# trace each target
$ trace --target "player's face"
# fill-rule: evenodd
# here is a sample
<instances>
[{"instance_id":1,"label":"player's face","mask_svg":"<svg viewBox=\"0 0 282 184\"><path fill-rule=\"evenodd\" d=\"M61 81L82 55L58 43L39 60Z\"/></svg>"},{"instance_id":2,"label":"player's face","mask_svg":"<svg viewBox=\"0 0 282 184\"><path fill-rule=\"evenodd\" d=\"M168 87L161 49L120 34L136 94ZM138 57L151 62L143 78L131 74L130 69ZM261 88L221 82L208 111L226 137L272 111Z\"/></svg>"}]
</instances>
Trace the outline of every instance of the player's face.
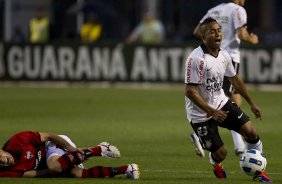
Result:
<instances>
[{"instance_id":1,"label":"player's face","mask_svg":"<svg viewBox=\"0 0 282 184\"><path fill-rule=\"evenodd\" d=\"M221 44L222 37L221 26L216 22L212 22L208 24L207 24L205 29L204 34L203 40L206 46L211 49L213 50L215 49L219 49Z\"/></svg>"},{"instance_id":2,"label":"player's face","mask_svg":"<svg viewBox=\"0 0 282 184\"><path fill-rule=\"evenodd\" d=\"M14 164L14 160L13 156L9 153L5 151L1 150L0 151L0 167L10 166Z\"/></svg>"}]
</instances>

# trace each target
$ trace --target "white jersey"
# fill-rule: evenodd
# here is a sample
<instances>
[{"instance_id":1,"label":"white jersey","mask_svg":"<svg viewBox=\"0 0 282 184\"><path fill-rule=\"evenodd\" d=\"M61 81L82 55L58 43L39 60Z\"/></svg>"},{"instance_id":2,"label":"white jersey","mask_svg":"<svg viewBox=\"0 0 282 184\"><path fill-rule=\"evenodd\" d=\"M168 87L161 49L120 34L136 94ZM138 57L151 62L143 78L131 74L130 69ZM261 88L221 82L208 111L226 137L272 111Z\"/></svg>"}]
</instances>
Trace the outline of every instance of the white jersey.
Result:
<instances>
[{"instance_id":1,"label":"white jersey","mask_svg":"<svg viewBox=\"0 0 282 184\"><path fill-rule=\"evenodd\" d=\"M200 23L202 23L207 17L211 17L215 19L221 25L222 29L222 40L221 47L227 50L231 56L234 62L240 63L240 55L239 48L240 40L236 32L237 29L246 25L247 23L247 17L246 10L241 6L231 2L229 3L223 3L209 10L206 14L201 20Z\"/></svg>"},{"instance_id":2,"label":"white jersey","mask_svg":"<svg viewBox=\"0 0 282 184\"><path fill-rule=\"evenodd\" d=\"M235 76L236 74L233 66L231 57L226 50L221 49L217 57L213 56L207 53L207 49L202 43L202 45L193 50L192 52L188 57L186 61L185 80L185 85L190 83L194 84L198 84L199 92L208 105L215 109L221 109L225 105L228 100L228 97L226 97L222 88L224 76L231 77ZM196 105L188 98L185 96L186 107L187 117L190 122L195 123L204 122L210 119L206 112Z\"/></svg>"}]
</instances>

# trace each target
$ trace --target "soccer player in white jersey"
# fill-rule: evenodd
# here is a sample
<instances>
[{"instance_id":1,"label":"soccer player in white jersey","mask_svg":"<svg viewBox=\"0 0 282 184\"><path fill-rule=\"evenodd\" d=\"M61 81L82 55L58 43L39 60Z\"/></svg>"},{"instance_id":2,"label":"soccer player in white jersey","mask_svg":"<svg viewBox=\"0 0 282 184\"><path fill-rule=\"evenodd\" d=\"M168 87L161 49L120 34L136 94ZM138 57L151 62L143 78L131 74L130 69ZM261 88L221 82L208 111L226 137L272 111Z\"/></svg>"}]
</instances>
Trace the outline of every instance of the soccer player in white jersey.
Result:
<instances>
[{"instance_id":1,"label":"soccer player in white jersey","mask_svg":"<svg viewBox=\"0 0 282 184\"><path fill-rule=\"evenodd\" d=\"M253 44L258 44L258 39L257 35L248 32L247 27L247 16L246 11L244 8L245 0L227 0L227 2L218 5L210 9L206 14L200 21L201 24L207 17L211 17L215 19L221 25L222 29L222 40L221 47L228 51L232 58L232 62L236 72L238 75L239 71L240 55L239 47L241 40ZM240 107L242 102L241 98L237 91L233 87L227 78L224 79L223 87L225 94ZM235 154L239 157L245 150L246 145L241 135L234 131L231 131L232 137L233 138ZM204 158L204 152L197 141L199 141L194 132L193 134L192 132L191 137L196 147L196 153ZM195 29L193 34L197 37L201 38L200 30L198 25Z\"/></svg>"},{"instance_id":2,"label":"soccer player in white jersey","mask_svg":"<svg viewBox=\"0 0 282 184\"><path fill-rule=\"evenodd\" d=\"M231 83L234 87L244 98L250 106L253 113L255 114L256 118L261 118L261 112L247 91L245 85L236 73L232 64L232 59L226 50L220 48L222 36L221 27L215 19L209 17L200 24L200 29L202 36L203 44L193 50L186 60L185 79L185 97L187 117L193 129L199 138L204 149L210 152L209 156L210 162L214 167L213 171L217 178L226 178L226 173L223 168L222 162L226 157L227 151L219 134L218 127L220 127L235 131L243 135L248 149L256 149L262 151L262 143L254 127L246 114L233 102L226 96L223 90L223 84L224 76L228 77ZM271 182L272 180L264 172L254 176L254 180L266 182Z\"/></svg>"}]
</instances>

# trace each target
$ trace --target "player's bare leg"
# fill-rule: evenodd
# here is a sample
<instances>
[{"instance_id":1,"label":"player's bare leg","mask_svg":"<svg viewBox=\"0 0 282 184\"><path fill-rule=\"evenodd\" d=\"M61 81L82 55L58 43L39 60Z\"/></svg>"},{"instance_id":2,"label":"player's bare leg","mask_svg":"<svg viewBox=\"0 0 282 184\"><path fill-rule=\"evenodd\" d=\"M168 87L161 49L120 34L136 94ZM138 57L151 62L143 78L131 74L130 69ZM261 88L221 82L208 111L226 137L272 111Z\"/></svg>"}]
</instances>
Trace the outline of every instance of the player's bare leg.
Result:
<instances>
[{"instance_id":1,"label":"player's bare leg","mask_svg":"<svg viewBox=\"0 0 282 184\"><path fill-rule=\"evenodd\" d=\"M240 95L241 94L232 94L230 98L233 102L234 102L240 107L242 104L242 99Z\"/></svg>"},{"instance_id":2,"label":"player's bare leg","mask_svg":"<svg viewBox=\"0 0 282 184\"><path fill-rule=\"evenodd\" d=\"M243 135L246 141L247 149L256 149L262 152L263 152L262 147L262 142L261 142L259 137L255 128L252 124L251 121L249 121L243 125L240 130L240 134Z\"/></svg>"},{"instance_id":3,"label":"player's bare leg","mask_svg":"<svg viewBox=\"0 0 282 184\"><path fill-rule=\"evenodd\" d=\"M246 150L246 146L242 136L238 133L235 131L231 130L231 134L233 139L234 145L235 154L238 156L242 155Z\"/></svg>"}]
</instances>

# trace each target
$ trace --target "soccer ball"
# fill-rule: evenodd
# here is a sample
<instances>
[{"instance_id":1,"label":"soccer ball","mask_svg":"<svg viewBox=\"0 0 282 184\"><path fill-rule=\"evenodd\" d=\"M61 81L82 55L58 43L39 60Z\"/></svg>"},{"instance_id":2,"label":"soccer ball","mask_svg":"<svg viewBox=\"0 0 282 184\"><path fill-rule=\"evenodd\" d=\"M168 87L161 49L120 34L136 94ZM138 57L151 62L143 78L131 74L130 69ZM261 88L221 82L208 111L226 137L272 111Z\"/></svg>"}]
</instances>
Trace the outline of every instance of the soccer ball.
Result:
<instances>
[{"instance_id":1,"label":"soccer ball","mask_svg":"<svg viewBox=\"0 0 282 184\"><path fill-rule=\"evenodd\" d=\"M242 156L240 160L240 165L241 169L245 174L249 175L254 176L259 174L265 170L267 164L267 160L259 150L251 149L248 150L242 154Z\"/></svg>"}]
</instances>

